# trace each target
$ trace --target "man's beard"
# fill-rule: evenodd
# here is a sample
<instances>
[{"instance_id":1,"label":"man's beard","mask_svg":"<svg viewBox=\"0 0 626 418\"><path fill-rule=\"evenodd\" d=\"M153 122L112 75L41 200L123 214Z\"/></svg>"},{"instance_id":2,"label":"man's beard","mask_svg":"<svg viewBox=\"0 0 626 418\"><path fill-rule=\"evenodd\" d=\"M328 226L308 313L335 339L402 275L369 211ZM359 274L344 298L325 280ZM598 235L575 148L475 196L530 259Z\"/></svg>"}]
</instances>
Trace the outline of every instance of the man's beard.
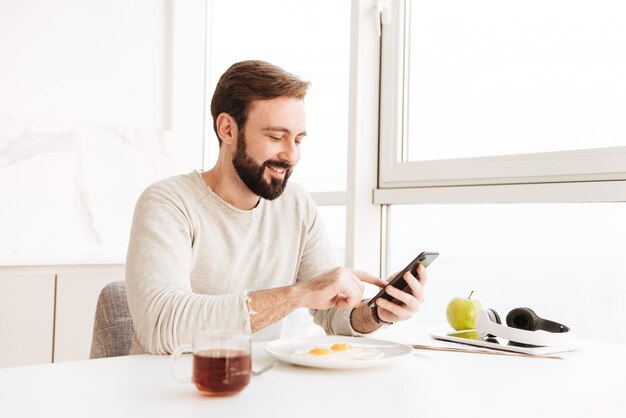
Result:
<instances>
[{"instance_id":1,"label":"man's beard","mask_svg":"<svg viewBox=\"0 0 626 418\"><path fill-rule=\"evenodd\" d=\"M292 170L292 166L282 161L275 161L269 160L260 165L255 162L246 152L246 140L244 131L239 131L237 141L237 148L233 157L232 163L239 176L246 186L255 194L267 200L273 200L280 196L286 187L288 178L290 177ZM265 167L270 167L281 168L285 169L284 179L280 179L272 177L269 183L264 179Z\"/></svg>"}]
</instances>

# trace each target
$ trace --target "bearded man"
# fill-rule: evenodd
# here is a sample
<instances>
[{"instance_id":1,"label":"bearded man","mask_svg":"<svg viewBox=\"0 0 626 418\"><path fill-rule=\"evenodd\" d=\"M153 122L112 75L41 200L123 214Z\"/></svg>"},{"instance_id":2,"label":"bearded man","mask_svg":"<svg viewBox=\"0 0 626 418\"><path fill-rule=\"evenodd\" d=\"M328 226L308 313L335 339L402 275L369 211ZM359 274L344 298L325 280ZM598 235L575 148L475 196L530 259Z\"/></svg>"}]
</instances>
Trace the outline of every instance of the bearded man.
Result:
<instances>
[{"instance_id":1,"label":"bearded man","mask_svg":"<svg viewBox=\"0 0 626 418\"><path fill-rule=\"evenodd\" d=\"M163 180L147 188L139 198L135 209L126 263L126 283L129 306L135 329L131 353L169 354L179 345L191 343L194 335L204 330L227 329L250 333L256 341L280 337L280 320L297 308L308 307L315 321L330 335L360 335L372 332L384 324L407 319L417 312L423 300L423 285L426 279L425 268L418 268L419 280L408 272L405 276L412 292L408 293L387 286L396 303L379 298L377 307L369 308L363 298L364 282L383 287L387 282L366 273L335 265L322 221L312 198L302 187L288 180L300 157L300 145L306 135L304 98L310 84L278 67L264 61L244 61L231 66L219 79L211 104L214 129L220 145L218 160L214 167L204 172L197 171Z\"/></svg>"}]
</instances>

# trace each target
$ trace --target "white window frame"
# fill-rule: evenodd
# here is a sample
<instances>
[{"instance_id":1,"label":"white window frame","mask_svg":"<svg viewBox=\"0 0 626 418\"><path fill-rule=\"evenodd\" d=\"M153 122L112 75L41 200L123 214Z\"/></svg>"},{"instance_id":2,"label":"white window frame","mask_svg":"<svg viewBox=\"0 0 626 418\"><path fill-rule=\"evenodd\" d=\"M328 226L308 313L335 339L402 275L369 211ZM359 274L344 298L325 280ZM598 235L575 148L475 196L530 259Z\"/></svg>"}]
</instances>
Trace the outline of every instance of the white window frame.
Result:
<instances>
[{"instance_id":1,"label":"white window frame","mask_svg":"<svg viewBox=\"0 0 626 418\"><path fill-rule=\"evenodd\" d=\"M353 267L379 275L384 269L383 265L386 258L383 256L381 240L387 235L383 231L386 224L385 208L374 204L372 191L376 189L378 178L377 166L378 160L378 133L380 62L380 34L379 27L381 10L377 9L380 0L351 0L350 67L347 180L347 191L319 191L311 194L318 206L346 206L346 226L345 257L347 267ZM204 138L203 165L206 170L212 166L212 144L215 139L213 133L212 118L209 107L213 92L207 80L211 80L210 67L210 51L213 46L211 29L207 26L204 42L206 46L204 100L205 105L204 120ZM210 22L213 13L212 0L206 0L205 21Z\"/></svg>"},{"instance_id":2,"label":"white window frame","mask_svg":"<svg viewBox=\"0 0 626 418\"><path fill-rule=\"evenodd\" d=\"M579 201L624 201L626 197L626 147L619 147L456 159L425 161L406 161L406 123L403 112L406 106L404 83L406 70L408 43L407 30L410 0L386 0L391 12L390 22L383 27L381 58L380 158L378 188L375 192L374 202L379 204L400 203L444 203L450 201L461 203L511 201L519 202L536 201L555 201L555 195L558 202ZM415 192L416 188L436 188L426 193ZM581 192L594 190L588 197L581 196ZM524 186L524 193L517 194L520 185ZM553 195L546 194L546 190L551 190ZM461 189L469 185L472 189ZM553 185L546 189L546 184Z\"/></svg>"}]
</instances>

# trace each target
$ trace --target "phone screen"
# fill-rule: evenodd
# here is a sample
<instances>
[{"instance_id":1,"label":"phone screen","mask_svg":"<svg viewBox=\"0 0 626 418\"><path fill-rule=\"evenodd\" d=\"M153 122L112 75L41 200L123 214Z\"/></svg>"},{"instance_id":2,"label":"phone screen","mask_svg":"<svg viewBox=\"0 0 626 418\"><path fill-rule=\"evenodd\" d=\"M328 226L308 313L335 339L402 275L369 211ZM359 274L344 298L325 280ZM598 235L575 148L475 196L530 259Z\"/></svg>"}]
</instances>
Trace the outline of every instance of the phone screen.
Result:
<instances>
[{"instance_id":1,"label":"phone screen","mask_svg":"<svg viewBox=\"0 0 626 418\"><path fill-rule=\"evenodd\" d=\"M509 346L526 347L533 348L538 346L529 345L527 344L517 343L513 341L508 341L502 338L498 337L493 337L489 336L482 337L474 330L464 330L460 331L450 332L445 335L448 337L456 338L458 341L456 342L462 342L461 339L484 342L497 347L498 346L502 346L504 347ZM469 341L468 344L472 344Z\"/></svg>"},{"instance_id":2,"label":"phone screen","mask_svg":"<svg viewBox=\"0 0 626 418\"><path fill-rule=\"evenodd\" d=\"M407 271L411 271L411 274L417 277L417 270L419 263L426 267L429 265L439 256L439 252L425 252L427 251L421 253L388 283L388 284L406 292L410 292L410 288L403 277ZM387 293L384 288L377 294L377 295L368 302L368 307L375 307L375 301L379 298L383 298L390 301L395 301L397 300Z\"/></svg>"}]
</instances>

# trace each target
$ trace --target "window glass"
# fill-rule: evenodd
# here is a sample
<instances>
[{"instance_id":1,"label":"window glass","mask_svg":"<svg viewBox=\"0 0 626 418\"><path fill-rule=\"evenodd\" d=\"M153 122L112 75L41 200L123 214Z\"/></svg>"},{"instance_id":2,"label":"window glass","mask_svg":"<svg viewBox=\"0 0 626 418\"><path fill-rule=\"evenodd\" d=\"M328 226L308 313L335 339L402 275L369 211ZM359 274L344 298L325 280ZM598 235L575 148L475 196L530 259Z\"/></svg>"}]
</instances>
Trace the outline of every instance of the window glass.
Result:
<instances>
[{"instance_id":1,"label":"window glass","mask_svg":"<svg viewBox=\"0 0 626 418\"><path fill-rule=\"evenodd\" d=\"M330 242L330 243L337 265L345 265L345 250L346 228L346 206L318 206L318 209L324 223Z\"/></svg>"},{"instance_id":2,"label":"window glass","mask_svg":"<svg viewBox=\"0 0 626 418\"><path fill-rule=\"evenodd\" d=\"M317 206L328 234L331 246L337 265L345 265L345 246L346 210L345 206ZM296 310L286 317L282 322L282 337L325 335L323 329L315 324L307 309L302 308Z\"/></svg>"},{"instance_id":3,"label":"window glass","mask_svg":"<svg viewBox=\"0 0 626 418\"><path fill-rule=\"evenodd\" d=\"M622 18L626 13L626 3L616 0L570 2L566 0L507 2L454 0L445 2L414 0L408 2L410 11L410 41L408 81L408 160L415 161L622 146L626 145L626 52L626 27Z\"/></svg>"},{"instance_id":4,"label":"window glass","mask_svg":"<svg viewBox=\"0 0 626 418\"><path fill-rule=\"evenodd\" d=\"M213 88L224 71L235 62L251 59L266 60L313 83L306 98L307 120L307 135L302 144L302 157L291 179L303 184L310 192L325 191L339 191L346 190L349 71L350 1L325 0L306 2L296 2L288 0L214 0L212 4L210 27L211 32L209 85ZM209 140L211 159L215 160L217 152L217 140L212 136Z\"/></svg>"},{"instance_id":5,"label":"window glass","mask_svg":"<svg viewBox=\"0 0 626 418\"><path fill-rule=\"evenodd\" d=\"M390 208L389 272L400 270L422 250L440 251L441 255L428 269L430 273L425 303L418 317L422 323L445 323L446 304L455 296L467 297L470 292L487 307L496 309L503 319L512 308L524 306L534 309L539 316L567 324L581 337L626 343L626 330L622 324L626 313L626 246L623 241L626 234L626 203L563 204L489 204L455 205L397 205Z\"/></svg>"}]
</instances>

